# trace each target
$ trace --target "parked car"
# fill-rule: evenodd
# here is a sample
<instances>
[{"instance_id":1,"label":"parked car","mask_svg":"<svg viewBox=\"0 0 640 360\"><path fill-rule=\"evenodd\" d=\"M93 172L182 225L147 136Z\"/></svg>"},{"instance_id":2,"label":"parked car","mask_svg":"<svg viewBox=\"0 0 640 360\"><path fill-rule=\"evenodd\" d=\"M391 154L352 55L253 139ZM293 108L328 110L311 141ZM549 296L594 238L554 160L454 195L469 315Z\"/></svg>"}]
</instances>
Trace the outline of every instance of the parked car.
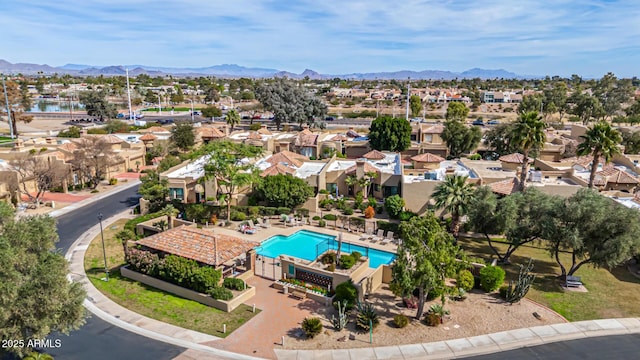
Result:
<instances>
[{"instance_id":1,"label":"parked car","mask_svg":"<svg viewBox=\"0 0 640 360\"><path fill-rule=\"evenodd\" d=\"M116 118L120 119L125 118L125 114L121 113L118 113Z\"/></svg>"},{"instance_id":2,"label":"parked car","mask_svg":"<svg viewBox=\"0 0 640 360\"><path fill-rule=\"evenodd\" d=\"M174 123L174 119L163 119L155 121L159 124L164 125L168 124L172 124Z\"/></svg>"},{"instance_id":3,"label":"parked car","mask_svg":"<svg viewBox=\"0 0 640 360\"><path fill-rule=\"evenodd\" d=\"M501 123L497 120L493 119L491 120L490 120L486 123L489 125L497 125Z\"/></svg>"},{"instance_id":4,"label":"parked car","mask_svg":"<svg viewBox=\"0 0 640 360\"><path fill-rule=\"evenodd\" d=\"M477 119L472 122L472 125L477 126L484 126L484 121L481 119Z\"/></svg>"},{"instance_id":5,"label":"parked car","mask_svg":"<svg viewBox=\"0 0 640 360\"><path fill-rule=\"evenodd\" d=\"M333 116L327 116L326 118L325 116L325 121L334 121L335 119L335 117Z\"/></svg>"}]
</instances>

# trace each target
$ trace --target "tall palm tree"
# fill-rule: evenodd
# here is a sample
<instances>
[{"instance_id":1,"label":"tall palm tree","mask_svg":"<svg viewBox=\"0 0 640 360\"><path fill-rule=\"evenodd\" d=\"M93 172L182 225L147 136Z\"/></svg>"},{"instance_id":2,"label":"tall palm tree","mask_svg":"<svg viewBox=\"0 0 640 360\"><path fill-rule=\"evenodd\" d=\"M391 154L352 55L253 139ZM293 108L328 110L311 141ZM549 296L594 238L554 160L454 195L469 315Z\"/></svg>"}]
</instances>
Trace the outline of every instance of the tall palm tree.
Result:
<instances>
[{"instance_id":1,"label":"tall palm tree","mask_svg":"<svg viewBox=\"0 0 640 360\"><path fill-rule=\"evenodd\" d=\"M369 187L375 178L377 178L377 173L375 172L365 172L365 173L362 178L358 179L357 183L362 189L364 195L364 199L368 199Z\"/></svg>"},{"instance_id":2,"label":"tall palm tree","mask_svg":"<svg viewBox=\"0 0 640 360\"><path fill-rule=\"evenodd\" d=\"M353 192L353 194L354 196L356 192L355 189L355 185L358 184L358 180L356 176L357 175L348 175L345 180L345 184L349 187L351 187Z\"/></svg>"},{"instance_id":3,"label":"tall palm tree","mask_svg":"<svg viewBox=\"0 0 640 360\"><path fill-rule=\"evenodd\" d=\"M441 208L450 213L452 218L451 229L451 233L457 238L459 233L460 225L460 218L468 212L470 204L474 197L474 186L466 181L469 177L465 176L452 175L446 177L445 181L438 184L432 196L435 200L435 204L437 208Z\"/></svg>"},{"instance_id":4,"label":"tall palm tree","mask_svg":"<svg viewBox=\"0 0 640 360\"><path fill-rule=\"evenodd\" d=\"M618 146L622 140L620 132L612 127L607 121L600 121L588 128L585 134L581 136L583 142L578 145L576 153L580 156L589 155L593 156L589 181L589 188L593 188L595 176L598 169L600 158L604 159L605 164L609 163L615 154L619 154L621 152Z\"/></svg>"},{"instance_id":5,"label":"tall palm tree","mask_svg":"<svg viewBox=\"0 0 640 360\"><path fill-rule=\"evenodd\" d=\"M536 111L522 113L516 122L513 123L512 129L508 136L511 143L523 153L523 162L520 177L519 187L520 191L524 190L526 183L527 176L529 168L529 156L532 151L540 150L546 141L545 128L545 124Z\"/></svg>"},{"instance_id":6,"label":"tall palm tree","mask_svg":"<svg viewBox=\"0 0 640 360\"><path fill-rule=\"evenodd\" d=\"M239 124L241 120L240 116L236 110L232 109L227 112L227 113L225 117L226 123L231 127L231 131L233 131L235 126Z\"/></svg>"}]
</instances>

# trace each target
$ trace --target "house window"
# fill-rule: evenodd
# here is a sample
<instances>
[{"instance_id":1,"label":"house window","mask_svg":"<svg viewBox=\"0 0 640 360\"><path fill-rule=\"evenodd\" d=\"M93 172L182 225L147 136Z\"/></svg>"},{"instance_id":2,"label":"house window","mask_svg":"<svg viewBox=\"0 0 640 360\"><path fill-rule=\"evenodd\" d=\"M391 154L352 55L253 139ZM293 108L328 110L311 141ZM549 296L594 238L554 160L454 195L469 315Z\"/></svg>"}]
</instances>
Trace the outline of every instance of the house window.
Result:
<instances>
[{"instance_id":1,"label":"house window","mask_svg":"<svg viewBox=\"0 0 640 360\"><path fill-rule=\"evenodd\" d=\"M380 184L374 183L374 186L373 187L375 192L380 192Z\"/></svg>"},{"instance_id":2,"label":"house window","mask_svg":"<svg viewBox=\"0 0 640 360\"><path fill-rule=\"evenodd\" d=\"M398 187L399 186L384 186L383 189L383 196L386 197L387 197L399 194Z\"/></svg>"},{"instance_id":3,"label":"house window","mask_svg":"<svg viewBox=\"0 0 640 360\"><path fill-rule=\"evenodd\" d=\"M337 190L337 183L327 183L326 186L326 190L331 194L335 194Z\"/></svg>"},{"instance_id":4,"label":"house window","mask_svg":"<svg viewBox=\"0 0 640 360\"><path fill-rule=\"evenodd\" d=\"M417 137L416 134L411 134L410 139L412 141L417 141Z\"/></svg>"},{"instance_id":5,"label":"house window","mask_svg":"<svg viewBox=\"0 0 640 360\"><path fill-rule=\"evenodd\" d=\"M182 188L170 188L170 193L171 199L175 199L184 200L184 189Z\"/></svg>"},{"instance_id":6,"label":"house window","mask_svg":"<svg viewBox=\"0 0 640 360\"><path fill-rule=\"evenodd\" d=\"M288 269L288 273L293 276L294 274L295 276L295 266L293 264L289 264Z\"/></svg>"},{"instance_id":7,"label":"house window","mask_svg":"<svg viewBox=\"0 0 640 360\"><path fill-rule=\"evenodd\" d=\"M431 134L424 134L423 137L423 142L431 143L433 140L433 135Z\"/></svg>"},{"instance_id":8,"label":"house window","mask_svg":"<svg viewBox=\"0 0 640 360\"><path fill-rule=\"evenodd\" d=\"M435 172L425 172L424 175L424 179L427 180L437 180L437 173Z\"/></svg>"}]
</instances>

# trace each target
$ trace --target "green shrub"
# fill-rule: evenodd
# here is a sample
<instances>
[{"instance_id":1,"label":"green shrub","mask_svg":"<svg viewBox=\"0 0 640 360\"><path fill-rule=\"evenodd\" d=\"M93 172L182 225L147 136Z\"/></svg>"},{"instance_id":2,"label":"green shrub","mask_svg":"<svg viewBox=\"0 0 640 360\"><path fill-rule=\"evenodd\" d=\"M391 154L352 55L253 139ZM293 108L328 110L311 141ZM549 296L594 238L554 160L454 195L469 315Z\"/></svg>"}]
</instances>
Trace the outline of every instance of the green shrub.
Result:
<instances>
[{"instance_id":1,"label":"green shrub","mask_svg":"<svg viewBox=\"0 0 640 360\"><path fill-rule=\"evenodd\" d=\"M337 220L337 216L334 214L325 214L323 217L324 220L333 221Z\"/></svg>"},{"instance_id":2,"label":"green shrub","mask_svg":"<svg viewBox=\"0 0 640 360\"><path fill-rule=\"evenodd\" d=\"M355 286L351 280L340 284L336 286L335 291L335 295L333 299L334 307L335 307L336 302L341 302L345 305L346 309L351 309L355 306L357 298L357 290Z\"/></svg>"},{"instance_id":3,"label":"green shrub","mask_svg":"<svg viewBox=\"0 0 640 360\"><path fill-rule=\"evenodd\" d=\"M507 285L501 285L499 289L499 294L500 298L507 300L506 299L507 295L509 286Z\"/></svg>"},{"instance_id":4,"label":"green shrub","mask_svg":"<svg viewBox=\"0 0 640 360\"><path fill-rule=\"evenodd\" d=\"M442 288L432 288L426 295L426 299L430 301L436 299L440 298L444 292L444 289Z\"/></svg>"},{"instance_id":5,"label":"green shrub","mask_svg":"<svg viewBox=\"0 0 640 360\"><path fill-rule=\"evenodd\" d=\"M399 220L404 221L408 221L412 218L418 216L415 213L407 211L402 211L399 215Z\"/></svg>"},{"instance_id":6,"label":"green shrub","mask_svg":"<svg viewBox=\"0 0 640 360\"><path fill-rule=\"evenodd\" d=\"M322 264L328 264L335 263L336 259L336 253L332 251L330 251L323 254L320 259Z\"/></svg>"},{"instance_id":7,"label":"green shrub","mask_svg":"<svg viewBox=\"0 0 640 360\"><path fill-rule=\"evenodd\" d=\"M395 315L393 319L394 323L398 328L402 328L406 327L409 323L409 319L403 314L397 314L399 315Z\"/></svg>"},{"instance_id":8,"label":"green shrub","mask_svg":"<svg viewBox=\"0 0 640 360\"><path fill-rule=\"evenodd\" d=\"M263 210L263 215L266 216L273 216L277 214L278 214L278 209L275 207L264 207Z\"/></svg>"},{"instance_id":9,"label":"green shrub","mask_svg":"<svg viewBox=\"0 0 640 360\"><path fill-rule=\"evenodd\" d=\"M499 288L503 284L505 277L505 271L501 268L497 266L486 266L480 270L480 284L483 290L487 292L491 292Z\"/></svg>"},{"instance_id":10,"label":"green shrub","mask_svg":"<svg viewBox=\"0 0 640 360\"><path fill-rule=\"evenodd\" d=\"M426 325L434 327L440 325L441 321L441 320L440 316L434 313L427 313L427 315L425 317L425 321Z\"/></svg>"},{"instance_id":11,"label":"green shrub","mask_svg":"<svg viewBox=\"0 0 640 360\"><path fill-rule=\"evenodd\" d=\"M209 295L215 299L220 300L227 301L232 299L233 297L233 293L229 290L223 287L214 287L209 291Z\"/></svg>"},{"instance_id":12,"label":"green shrub","mask_svg":"<svg viewBox=\"0 0 640 360\"><path fill-rule=\"evenodd\" d=\"M334 272L336 268L335 265L335 263L332 263L328 265L325 269L326 270L332 272Z\"/></svg>"},{"instance_id":13,"label":"green shrub","mask_svg":"<svg viewBox=\"0 0 640 360\"><path fill-rule=\"evenodd\" d=\"M382 220L379 220L375 223L377 224L377 228L386 231L391 231L398 235L399 231L399 224L386 221Z\"/></svg>"},{"instance_id":14,"label":"green shrub","mask_svg":"<svg viewBox=\"0 0 640 360\"><path fill-rule=\"evenodd\" d=\"M99 193L99 190L95 189L90 192L91 193Z\"/></svg>"},{"instance_id":15,"label":"green shrub","mask_svg":"<svg viewBox=\"0 0 640 360\"><path fill-rule=\"evenodd\" d=\"M322 199L319 203L319 207L320 207L326 210L331 210L333 207L334 202L332 199L326 198L324 199Z\"/></svg>"},{"instance_id":16,"label":"green shrub","mask_svg":"<svg viewBox=\"0 0 640 360\"><path fill-rule=\"evenodd\" d=\"M403 210L405 203L404 199L398 195L393 195L386 198L384 203L387 213L393 218L397 218Z\"/></svg>"},{"instance_id":17,"label":"green shrub","mask_svg":"<svg viewBox=\"0 0 640 360\"><path fill-rule=\"evenodd\" d=\"M287 207L278 207L277 210L278 215L287 215L291 213L291 209Z\"/></svg>"},{"instance_id":18,"label":"green shrub","mask_svg":"<svg viewBox=\"0 0 640 360\"><path fill-rule=\"evenodd\" d=\"M200 293L206 293L212 288L216 287L219 282L221 275L220 271L216 270L212 267L208 266L200 266L196 261L173 255L167 255L160 264L158 272L158 277L164 280Z\"/></svg>"},{"instance_id":19,"label":"green shrub","mask_svg":"<svg viewBox=\"0 0 640 360\"><path fill-rule=\"evenodd\" d=\"M356 262L360 260L362 256L362 254L361 253L357 251L353 251L351 254L351 255L354 259Z\"/></svg>"},{"instance_id":20,"label":"green shrub","mask_svg":"<svg viewBox=\"0 0 640 360\"><path fill-rule=\"evenodd\" d=\"M159 212L155 213L151 213L128 220L125 224L124 228L125 230L129 230L135 233L136 231L136 225L143 222L162 216L163 215Z\"/></svg>"},{"instance_id":21,"label":"green shrub","mask_svg":"<svg viewBox=\"0 0 640 360\"><path fill-rule=\"evenodd\" d=\"M261 124L259 123L254 123L249 126L249 130L254 131L256 131L260 129L261 128Z\"/></svg>"},{"instance_id":22,"label":"green shrub","mask_svg":"<svg viewBox=\"0 0 640 360\"><path fill-rule=\"evenodd\" d=\"M340 263L341 267L345 269L349 269L352 268L355 263L355 259L350 255L341 255L340 258Z\"/></svg>"},{"instance_id":23,"label":"green shrub","mask_svg":"<svg viewBox=\"0 0 640 360\"><path fill-rule=\"evenodd\" d=\"M225 278L223 282L223 286L228 289L242 291L240 290L244 290L245 286L245 282L241 279L235 278Z\"/></svg>"},{"instance_id":24,"label":"green shrub","mask_svg":"<svg viewBox=\"0 0 640 360\"><path fill-rule=\"evenodd\" d=\"M246 220L247 217L245 213L236 211L237 212L232 212L231 215L230 219L233 221L242 221Z\"/></svg>"},{"instance_id":25,"label":"green shrub","mask_svg":"<svg viewBox=\"0 0 640 360\"><path fill-rule=\"evenodd\" d=\"M345 210L344 208L343 214L346 215L352 215L354 214L354 210L351 208L346 208Z\"/></svg>"},{"instance_id":26,"label":"green shrub","mask_svg":"<svg viewBox=\"0 0 640 360\"><path fill-rule=\"evenodd\" d=\"M118 179L116 178L110 178L109 183L109 185L116 185L118 183Z\"/></svg>"},{"instance_id":27,"label":"green shrub","mask_svg":"<svg viewBox=\"0 0 640 360\"><path fill-rule=\"evenodd\" d=\"M471 160L481 160L482 158L483 157L479 154L472 154L468 156L468 159Z\"/></svg>"},{"instance_id":28,"label":"green shrub","mask_svg":"<svg viewBox=\"0 0 640 360\"><path fill-rule=\"evenodd\" d=\"M472 273L468 270L461 270L458 274L456 281L457 287L464 289L465 291L469 291L473 289L474 285L474 277Z\"/></svg>"},{"instance_id":29,"label":"green shrub","mask_svg":"<svg viewBox=\"0 0 640 360\"><path fill-rule=\"evenodd\" d=\"M321 227L326 227L326 222L327 221L320 219L318 223L318 226Z\"/></svg>"},{"instance_id":30,"label":"green shrub","mask_svg":"<svg viewBox=\"0 0 640 360\"><path fill-rule=\"evenodd\" d=\"M323 327L320 319L316 317L312 317L310 318L306 318L302 321L302 325L301 326L305 334L308 338L313 338L317 335L321 333Z\"/></svg>"},{"instance_id":31,"label":"green shrub","mask_svg":"<svg viewBox=\"0 0 640 360\"><path fill-rule=\"evenodd\" d=\"M311 218L315 221L317 221L321 219L320 216L316 215Z\"/></svg>"}]
</instances>

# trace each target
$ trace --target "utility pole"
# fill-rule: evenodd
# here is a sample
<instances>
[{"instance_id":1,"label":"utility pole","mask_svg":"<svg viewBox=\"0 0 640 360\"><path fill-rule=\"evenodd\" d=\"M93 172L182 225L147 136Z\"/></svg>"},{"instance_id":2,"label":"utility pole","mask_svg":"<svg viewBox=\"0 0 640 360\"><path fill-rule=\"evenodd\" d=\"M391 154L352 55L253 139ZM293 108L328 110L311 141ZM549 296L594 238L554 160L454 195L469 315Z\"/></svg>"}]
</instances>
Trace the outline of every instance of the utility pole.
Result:
<instances>
[{"instance_id":1,"label":"utility pole","mask_svg":"<svg viewBox=\"0 0 640 360\"><path fill-rule=\"evenodd\" d=\"M409 117L410 99L410 95L411 97L410 90L411 90L410 85L410 76L408 79L408 88L407 98L406 103L407 101L406 108L406 120L409 121Z\"/></svg>"},{"instance_id":2,"label":"utility pole","mask_svg":"<svg viewBox=\"0 0 640 360\"><path fill-rule=\"evenodd\" d=\"M133 115L131 102L130 89L129 78L128 71L128 67L126 70L126 80L127 90L128 100L129 114L129 118L130 120L134 120Z\"/></svg>"},{"instance_id":3,"label":"utility pole","mask_svg":"<svg viewBox=\"0 0 640 360\"><path fill-rule=\"evenodd\" d=\"M5 82L5 78L3 74L0 74L2 78L3 91L4 93L6 105L8 124L10 129L10 133L11 139L14 139L14 135L12 121L10 107L9 103L8 98L7 90Z\"/></svg>"}]
</instances>

